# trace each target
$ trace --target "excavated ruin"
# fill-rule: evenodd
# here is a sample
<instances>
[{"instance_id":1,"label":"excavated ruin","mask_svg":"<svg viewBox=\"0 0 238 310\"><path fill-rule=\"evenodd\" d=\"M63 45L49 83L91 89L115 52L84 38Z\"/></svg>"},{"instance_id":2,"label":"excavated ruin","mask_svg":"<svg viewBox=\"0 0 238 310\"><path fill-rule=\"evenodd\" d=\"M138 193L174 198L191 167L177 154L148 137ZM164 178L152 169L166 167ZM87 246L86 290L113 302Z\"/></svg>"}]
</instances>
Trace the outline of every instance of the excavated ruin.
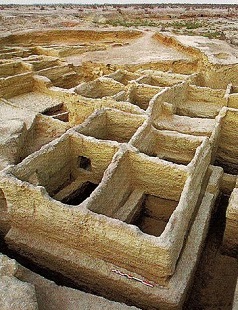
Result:
<instances>
[{"instance_id":1,"label":"excavated ruin","mask_svg":"<svg viewBox=\"0 0 238 310\"><path fill-rule=\"evenodd\" d=\"M238 145L238 61L236 51L220 41L135 30L131 31L62 30L26 31L0 37L0 228L1 237L0 276L0 309L68 309L237 309L238 289L237 279L238 271ZM224 299L220 298L219 281L224 281ZM226 60L216 56L218 47L221 52L226 49Z\"/></svg>"}]
</instances>

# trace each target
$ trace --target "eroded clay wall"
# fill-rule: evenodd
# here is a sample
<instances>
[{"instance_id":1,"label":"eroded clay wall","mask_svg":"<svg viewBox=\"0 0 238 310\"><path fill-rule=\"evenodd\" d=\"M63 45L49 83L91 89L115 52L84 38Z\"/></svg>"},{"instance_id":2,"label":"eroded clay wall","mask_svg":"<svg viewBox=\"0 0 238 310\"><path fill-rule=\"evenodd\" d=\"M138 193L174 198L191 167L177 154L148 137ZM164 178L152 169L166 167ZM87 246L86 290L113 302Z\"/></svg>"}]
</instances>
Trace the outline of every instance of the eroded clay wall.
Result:
<instances>
[{"instance_id":1,"label":"eroded clay wall","mask_svg":"<svg viewBox=\"0 0 238 310\"><path fill-rule=\"evenodd\" d=\"M232 109L228 109L225 116L224 117L221 122L221 131L219 140L218 145L217 156L217 160L224 168L226 173L236 173L236 172L238 168L238 150L236 142L237 141L238 131L238 121L237 117L238 113L237 110Z\"/></svg>"},{"instance_id":2,"label":"eroded clay wall","mask_svg":"<svg viewBox=\"0 0 238 310\"><path fill-rule=\"evenodd\" d=\"M228 107L232 108L236 108L237 110L238 106L238 92L235 88L235 91L230 94L228 100Z\"/></svg>"},{"instance_id":3,"label":"eroded clay wall","mask_svg":"<svg viewBox=\"0 0 238 310\"><path fill-rule=\"evenodd\" d=\"M150 156L157 156L176 163L187 164L191 161L195 154L196 149L201 143L203 138L193 136L167 130L160 130L156 129L153 125L150 125L145 129L134 139L133 144L135 146L142 152Z\"/></svg>"},{"instance_id":4,"label":"eroded clay wall","mask_svg":"<svg viewBox=\"0 0 238 310\"><path fill-rule=\"evenodd\" d=\"M178 200L180 196L183 187L187 176L186 169L181 166L175 164L171 164L160 160L155 158L151 158L146 155L138 153L130 153L130 165L133 176L133 182L135 187L138 187L145 191L145 193L162 197L167 199Z\"/></svg>"},{"instance_id":5,"label":"eroded clay wall","mask_svg":"<svg viewBox=\"0 0 238 310\"><path fill-rule=\"evenodd\" d=\"M75 88L76 93L77 93L83 96L93 98L101 98L107 96L112 96L118 93L119 92L124 90L124 85L112 79L104 77L102 77L90 82L81 84Z\"/></svg>"},{"instance_id":6,"label":"eroded clay wall","mask_svg":"<svg viewBox=\"0 0 238 310\"><path fill-rule=\"evenodd\" d=\"M110 217L125 203L132 189L132 181L130 176L128 176L126 172L131 169L128 163L128 153L118 152L111 165L111 169L105 174L104 181L100 186L100 191L97 192L87 206L91 210L97 213L106 215Z\"/></svg>"},{"instance_id":7,"label":"eroded clay wall","mask_svg":"<svg viewBox=\"0 0 238 310\"><path fill-rule=\"evenodd\" d=\"M188 98L193 101L207 101L212 103L213 104L217 104L218 106L222 106L226 105L226 99L224 98L225 94L225 92L224 90L216 89L211 89L207 87L205 87L207 88L190 85L188 88Z\"/></svg>"},{"instance_id":8,"label":"eroded clay wall","mask_svg":"<svg viewBox=\"0 0 238 310\"><path fill-rule=\"evenodd\" d=\"M54 143L45 147L43 152L39 153L34 153L31 158L20 163L14 172L15 175L22 180L29 182L36 185L40 185L44 186L49 194L51 195L62 185L67 182L70 178L71 167L70 158L70 141L67 136L59 140L57 144Z\"/></svg>"},{"instance_id":9,"label":"eroded clay wall","mask_svg":"<svg viewBox=\"0 0 238 310\"><path fill-rule=\"evenodd\" d=\"M22 94L32 91L34 85L34 81L32 75L32 73L25 73L21 74L9 77L3 78L0 79L0 96L5 98L9 98Z\"/></svg>"},{"instance_id":10,"label":"eroded clay wall","mask_svg":"<svg viewBox=\"0 0 238 310\"><path fill-rule=\"evenodd\" d=\"M95 112L85 120L82 124L82 126L79 126L76 130L83 134L88 136L92 136L98 139L103 139L107 137L107 134L106 119L107 121L106 112L103 110L99 111L100 112L97 111Z\"/></svg>"},{"instance_id":11,"label":"eroded clay wall","mask_svg":"<svg viewBox=\"0 0 238 310\"><path fill-rule=\"evenodd\" d=\"M164 112L166 112L161 109L164 107L161 105L165 102L172 104L175 110L174 113L176 110L177 106L186 100L187 93L187 89L188 85L185 83L181 83L183 84L173 86L173 87L166 89L159 95L154 97L151 106L151 115L153 120L157 119ZM170 113L168 114L171 114L171 110Z\"/></svg>"},{"instance_id":12,"label":"eroded clay wall","mask_svg":"<svg viewBox=\"0 0 238 310\"><path fill-rule=\"evenodd\" d=\"M62 29L58 30L54 29L55 30L50 30L42 32L40 30L39 32L35 31L29 32L30 31L19 33L16 35L12 34L7 37L2 37L0 43L4 44L8 43L13 44L13 43L17 44L22 43L27 44L31 43L37 44L48 43L65 42L64 38L67 37L67 41L70 42L95 41L103 40L103 39L107 40L111 39L115 40L115 33L112 31L101 31L101 32L90 30L76 30ZM142 33L138 31L118 31L116 38L118 40L134 38L139 37Z\"/></svg>"},{"instance_id":13,"label":"eroded clay wall","mask_svg":"<svg viewBox=\"0 0 238 310\"><path fill-rule=\"evenodd\" d=\"M21 159L25 158L26 157L32 153L38 150L44 145L50 142L56 138L62 135L69 127L66 123L60 121L40 114L38 114L35 119L33 124L29 130L28 130L24 143L24 145L22 145L21 156L20 154Z\"/></svg>"},{"instance_id":14,"label":"eroded clay wall","mask_svg":"<svg viewBox=\"0 0 238 310\"><path fill-rule=\"evenodd\" d=\"M21 62L13 61L15 62L8 62L0 64L0 76L1 78L5 78L11 76L23 73L28 70L26 70Z\"/></svg>"},{"instance_id":15,"label":"eroded clay wall","mask_svg":"<svg viewBox=\"0 0 238 310\"><path fill-rule=\"evenodd\" d=\"M146 110L149 104L150 99L153 99L151 98L162 90L162 88L154 86L150 86L141 84L138 84L134 82L132 84L132 81L129 85L128 101L129 101L133 104L134 104L138 106L142 109Z\"/></svg>"},{"instance_id":16,"label":"eroded clay wall","mask_svg":"<svg viewBox=\"0 0 238 310\"><path fill-rule=\"evenodd\" d=\"M204 75L204 82L207 87L216 88L226 89L226 88L229 83L233 83L234 85L238 85L238 77L237 75L238 65L236 64L232 65L214 66L208 66L208 70L205 70Z\"/></svg>"},{"instance_id":17,"label":"eroded clay wall","mask_svg":"<svg viewBox=\"0 0 238 310\"><path fill-rule=\"evenodd\" d=\"M91 173L96 182L100 182L104 172L110 163L114 155L118 148L117 144L109 144L102 141L99 143L96 142L95 139L88 137L84 137L78 134L70 136L71 150L71 163L72 175L76 178L79 174L84 173ZM79 169L78 160L78 156L83 156L89 159L90 161L91 168L89 172L84 171L84 169Z\"/></svg>"},{"instance_id":18,"label":"eroded clay wall","mask_svg":"<svg viewBox=\"0 0 238 310\"><path fill-rule=\"evenodd\" d=\"M114 140L124 142L128 142L133 135L136 131L143 123L145 121L145 117L141 115L132 114L124 112L118 112L115 110L110 109L112 110L107 110L106 114L107 116L107 130L109 137L110 138Z\"/></svg>"}]
</instances>

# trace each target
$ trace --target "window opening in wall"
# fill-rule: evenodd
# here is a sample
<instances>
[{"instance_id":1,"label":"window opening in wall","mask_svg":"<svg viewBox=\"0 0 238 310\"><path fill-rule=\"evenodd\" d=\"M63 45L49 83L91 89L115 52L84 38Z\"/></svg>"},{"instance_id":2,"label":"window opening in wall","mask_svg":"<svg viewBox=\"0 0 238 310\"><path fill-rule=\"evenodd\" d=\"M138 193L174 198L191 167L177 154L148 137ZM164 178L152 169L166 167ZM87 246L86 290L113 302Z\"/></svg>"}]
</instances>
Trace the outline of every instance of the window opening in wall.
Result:
<instances>
[{"instance_id":1,"label":"window opening in wall","mask_svg":"<svg viewBox=\"0 0 238 310\"><path fill-rule=\"evenodd\" d=\"M78 159L77 163L78 167L79 168L89 171L91 171L92 170L91 161L89 158L83 156L79 156Z\"/></svg>"},{"instance_id":2,"label":"window opening in wall","mask_svg":"<svg viewBox=\"0 0 238 310\"><path fill-rule=\"evenodd\" d=\"M69 113L66 109L63 104L61 104L56 106L48 109L43 112L43 115L51 116L52 118L57 119L64 122L69 122Z\"/></svg>"}]
</instances>

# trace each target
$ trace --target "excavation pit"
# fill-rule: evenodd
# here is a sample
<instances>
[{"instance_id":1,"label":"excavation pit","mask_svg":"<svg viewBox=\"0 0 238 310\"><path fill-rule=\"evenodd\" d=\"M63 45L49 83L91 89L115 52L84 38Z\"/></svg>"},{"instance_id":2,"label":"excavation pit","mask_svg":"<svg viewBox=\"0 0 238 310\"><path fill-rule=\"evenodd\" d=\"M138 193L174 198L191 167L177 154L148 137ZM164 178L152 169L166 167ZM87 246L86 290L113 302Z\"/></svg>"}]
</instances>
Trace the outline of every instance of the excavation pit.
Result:
<instances>
[{"instance_id":1,"label":"excavation pit","mask_svg":"<svg viewBox=\"0 0 238 310\"><path fill-rule=\"evenodd\" d=\"M170 217L177 206L178 202L176 201L165 199L151 195L146 195L142 205L141 211L137 218L133 223L135 225L139 227L141 231L147 234L156 236L156 237L160 236L163 232L167 223L168 223Z\"/></svg>"}]
</instances>

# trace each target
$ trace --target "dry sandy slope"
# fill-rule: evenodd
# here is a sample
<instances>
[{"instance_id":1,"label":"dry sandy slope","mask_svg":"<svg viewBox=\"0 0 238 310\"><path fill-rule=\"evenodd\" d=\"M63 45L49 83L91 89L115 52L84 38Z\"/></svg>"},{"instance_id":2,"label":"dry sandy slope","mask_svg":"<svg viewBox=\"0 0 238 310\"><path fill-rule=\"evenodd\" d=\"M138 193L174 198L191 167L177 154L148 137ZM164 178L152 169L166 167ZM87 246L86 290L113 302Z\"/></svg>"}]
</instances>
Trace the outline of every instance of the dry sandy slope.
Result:
<instances>
[{"instance_id":1,"label":"dry sandy slope","mask_svg":"<svg viewBox=\"0 0 238 310\"><path fill-rule=\"evenodd\" d=\"M154 32L144 32L142 37L138 39L134 40L129 44L125 46L113 47L109 48L108 50L102 51L89 52L81 55L76 55L67 57L66 61L73 63L74 65L78 65L83 62L89 61L96 62L107 62L111 64L132 64L153 62L165 60L174 60L189 59L188 57L172 48L167 47L154 38L153 39Z\"/></svg>"}]
</instances>

